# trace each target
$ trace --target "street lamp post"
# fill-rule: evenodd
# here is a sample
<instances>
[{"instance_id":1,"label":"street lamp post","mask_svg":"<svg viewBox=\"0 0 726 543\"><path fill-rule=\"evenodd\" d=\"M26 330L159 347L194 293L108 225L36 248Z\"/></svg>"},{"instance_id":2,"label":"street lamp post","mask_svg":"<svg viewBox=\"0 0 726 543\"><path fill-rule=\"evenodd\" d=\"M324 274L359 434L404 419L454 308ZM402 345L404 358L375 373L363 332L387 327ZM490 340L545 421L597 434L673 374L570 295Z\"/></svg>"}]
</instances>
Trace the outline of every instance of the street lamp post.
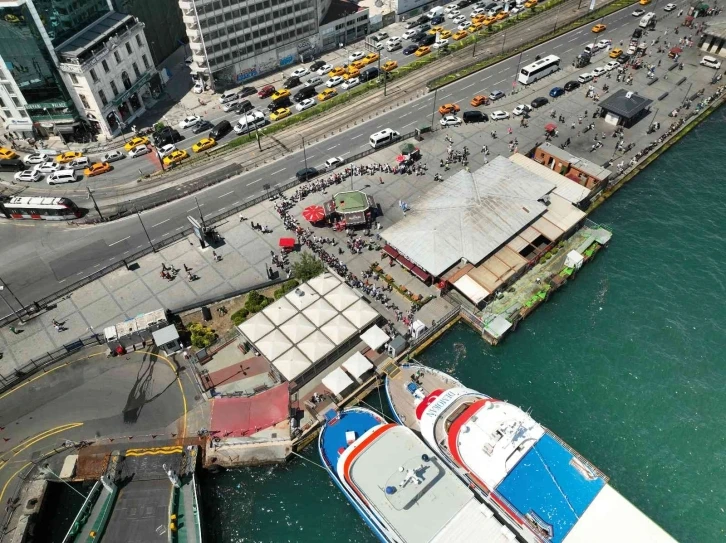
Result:
<instances>
[{"instance_id":1,"label":"street lamp post","mask_svg":"<svg viewBox=\"0 0 726 543\"><path fill-rule=\"evenodd\" d=\"M304 158L304 163L306 171L308 168L307 160L306 155L305 142L304 137L301 137L302 141L302 146Z\"/></svg>"},{"instance_id":2,"label":"street lamp post","mask_svg":"<svg viewBox=\"0 0 726 543\"><path fill-rule=\"evenodd\" d=\"M146 229L142 219L140 213L136 207L134 205L134 209L141 224L142 228L153 251L156 252L156 250L151 240L147 230Z\"/></svg>"},{"instance_id":3,"label":"street lamp post","mask_svg":"<svg viewBox=\"0 0 726 543\"><path fill-rule=\"evenodd\" d=\"M96 202L90 187L87 186L88 197L92 200L96 211L101 219L101 220L105 220Z\"/></svg>"},{"instance_id":4,"label":"street lamp post","mask_svg":"<svg viewBox=\"0 0 726 543\"><path fill-rule=\"evenodd\" d=\"M436 108L436 104L437 90L439 89L436 89L434 94L432 110L431 119L431 130L433 130L434 124L434 119Z\"/></svg>"}]
</instances>

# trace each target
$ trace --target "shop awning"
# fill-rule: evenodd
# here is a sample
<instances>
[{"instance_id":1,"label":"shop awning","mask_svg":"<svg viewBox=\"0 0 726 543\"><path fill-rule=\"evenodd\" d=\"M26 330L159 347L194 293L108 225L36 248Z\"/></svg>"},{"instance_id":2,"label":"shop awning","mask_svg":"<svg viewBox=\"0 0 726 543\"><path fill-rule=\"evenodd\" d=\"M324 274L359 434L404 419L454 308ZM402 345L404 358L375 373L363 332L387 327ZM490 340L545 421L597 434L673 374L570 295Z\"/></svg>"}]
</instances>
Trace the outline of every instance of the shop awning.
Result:
<instances>
[{"instance_id":1,"label":"shop awning","mask_svg":"<svg viewBox=\"0 0 726 543\"><path fill-rule=\"evenodd\" d=\"M383 251L391 257L395 259L399 256L399 252L394 248L387 244L383 247Z\"/></svg>"},{"instance_id":2,"label":"shop awning","mask_svg":"<svg viewBox=\"0 0 726 543\"><path fill-rule=\"evenodd\" d=\"M413 263L411 262L403 256L399 254L397 258L397 260L401 265L410 270L414 267Z\"/></svg>"},{"instance_id":3,"label":"shop awning","mask_svg":"<svg viewBox=\"0 0 726 543\"><path fill-rule=\"evenodd\" d=\"M337 368L322 379L322 384L335 395L340 395L349 387L354 384L352 380L341 368Z\"/></svg>"},{"instance_id":4,"label":"shop awning","mask_svg":"<svg viewBox=\"0 0 726 543\"><path fill-rule=\"evenodd\" d=\"M430 279L431 276L427 273L417 266L414 265L411 269L410 271L420 279L421 281L426 282Z\"/></svg>"},{"instance_id":5,"label":"shop awning","mask_svg":"<svg viewBox=\"0 0 726 543\"><path fill-rule=\"evenodd\" d=\"M373 369L374 365L359 352L357 352L345 361L342 366L349 374L355 378L357 378L363 375L367 372Z\"/></svg>"}]
</instances>

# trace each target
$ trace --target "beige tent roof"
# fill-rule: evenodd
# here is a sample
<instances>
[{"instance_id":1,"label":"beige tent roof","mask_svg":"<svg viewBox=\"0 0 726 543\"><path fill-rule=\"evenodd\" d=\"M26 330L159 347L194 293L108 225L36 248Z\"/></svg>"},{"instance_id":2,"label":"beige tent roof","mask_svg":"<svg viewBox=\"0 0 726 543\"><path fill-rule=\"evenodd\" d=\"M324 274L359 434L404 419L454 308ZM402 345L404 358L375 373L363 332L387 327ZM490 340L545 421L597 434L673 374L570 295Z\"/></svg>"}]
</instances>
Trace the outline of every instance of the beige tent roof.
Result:
<instances>
[{"instance_id":1,"label":"beige tent roof","mask_svg":"<svg viewBox=\"0 0 726 543\"><path fill-rule=\"evenodd\" d=\"M307 284L302 284L286 295L285 299L290 302L292 306L301 311L320 298L320 295Z\"/></svg>"},{"instance_id":2,"label":"beige tent roof","mask_svg":"<svg viewBox=\"0 0 726 543\"><path fill-rule=\"evenodd\" d=\"M291 381L311 366L310 361L295 347L293 347L275 360L274 365L283 376L289 381Z\"/></svg>"},{"instance_id":3,"label":"beige tent roof","mask_svg":"<svg viewBox=\"0 0 726 543\"><path fill-rule=\"evenodd\" d=\"M339 395L349 387L354 384L353 380L340 368L337 368L322 379L323 385L335 395Z\"/></svg>"},{"instance_id":4,"label":"beige tent roof","mask_svg":"<svg viewBox=\"0 0 726 543\"><path fill-rule=\"evenodd\" d=\"M321 295L325 295L340 285L340 280L336 276L329 272L325 272L309 280L307 284L309 285L317 292Z\"/></svg>"},{"instance_id":5,"label":"beige tent roof","mask_svg":"<svg viewBox=\"0 0 726 543\"><path fill-rule=\"evenodd\" d=\"M376 350L391 339L381 328L376 325L374 325L361 335L360 339L366 343L371 349Z\"/></svg>"},{"instance_id":6,"label":"beige tent roof","mask_svg":"<svg viewBox=\"0 0 726 543\"><path fill-rule=\"evenodd\" d=\"M276 329L255 343L256 348L266 357L268 361L273 362L278 357L292 347L292 344L280 330Z\"/></svg>"},{"instance_id":7,"label":"beige tent roof","mask_svg":"<svg viewBox=\"0 0 726 543\"><path fill-rule=\"evenodd\" d=\"M269 319L272 323L278 326L295 315L297 311L287 299L281 298L264 309L263 312Z\"/></svg>"},{"instance_id":8,"label":"beige tent roof","mask_svg":"<svg viewBox=\"0 0 726 543\"><path fill-rule=\"evenodd\" d=\"M250 342L255 342L273 330L275 326L262 313L258 313L239 325L238 328Z\"/></svg>"},{"instance_id":9,"label":"beige tent roof","mask_svg":"<svg viewBox=\"0 0 726 543\"><path fill-rule=\"evenodd\" d=\"M364 356L359 352L357 352L346 360L342 365L342 366L349 374L355 378L359 377L374 367L372 363Z\"/></svg>"},{"instance_id":10,"label":"beige tent roof","mask_svg":"<svg viewBox=\"0 0 726 543\"><path fill-rule=\"evenodd\" d=\"M378 313L363 300L361 298L342 313L346 318L360 330L364 328L378 317Z\"/></svg>"},{"instance_id":11,"label":"beige tent roof","mask_svg":"<svg viewBox=\"0 0 726 543\"><path fill-rule=\"evenodd\" d=\"M343 316L339 314L319 329L327 336L327 337L337 345L340 345L357 333L358 329Z\"/></svg>"},{"instance_id":12,"label":"beige tent roof","mask_svg":"<svg viewBox=\"0 0 726 543\"><path fill-rule=\"evenodd\" d=\"M282 324L279 328L295 345L297 343L315 331L316 327L300 313L299 313Z\"/></svg>"},{"instance_id":13,"label":"beige tent roof","mask_svg":"<svg viewBox=\"0 0 726 543\"><path fill-rule=\"evenodd\" d=\"M299 342L297 346L304 355L313 363L317 362L334 349L334 345L323 333L317 330L300 342Z\"/></svg>"},{"instance_id":14,"label":"beige tent roof","mask_svg":"<svg viewBox=\"0 0 726 543\"><path fill-rule=\"evenodd\" d=\"M337 315L338 313L334 308L323 299L319 299L304 310L303 313L315 326L320 327Z\"/></svg>"},{"instance_id":15,"label":"beige tent roof","mask_svg":"<svg viewBox=\"0 0 726 543\"><path fill-rule=\"evenodd\" d=\"M479 303L491 294L481 285L467 274L458 279L453 285L471 301L475 304Z\"/></svg>"},{"instance_id":16,"label":"beige tent roof","mask_svg":"<svg viewBox=\"0 0 726 543\"><path fill-rule=\"evenodd\" d=\"M326 299L336 310L343 311L348 307L360 299L358 295L346 284L341 284L341 285L327 294Z\"/></svg>"}]
</instances>

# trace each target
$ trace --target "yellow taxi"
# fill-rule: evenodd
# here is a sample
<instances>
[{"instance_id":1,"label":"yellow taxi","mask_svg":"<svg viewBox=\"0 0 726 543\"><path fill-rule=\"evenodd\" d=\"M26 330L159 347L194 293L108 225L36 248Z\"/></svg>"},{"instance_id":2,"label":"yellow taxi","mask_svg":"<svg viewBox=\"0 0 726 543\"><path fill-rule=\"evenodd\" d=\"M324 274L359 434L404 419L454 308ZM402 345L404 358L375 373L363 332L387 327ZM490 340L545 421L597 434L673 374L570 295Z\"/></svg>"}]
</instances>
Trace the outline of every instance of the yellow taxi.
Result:
<instances>
[{"instance_id":1,"label":"yellow taxi","mask_svg":"<svg viewBox=\"0 0 726 543\"><path fill-rule=\"evenodd\" d=\"M341 66L336 66L338 67L335 67L328 73L329 77L341 76L345 73L346 69L345 68Z\"/></svg>"},{"instance_id":2,"label":"yellow taxi","mask_svg":"<svg viewBox=\"0 0 726 543\"><path fill-rule=\"evenodd\" d=\"M622 55L622 49L618 48L615 48L609 53L609 57L614 59L617 58Z\"/></svg>"},{"instance_id":3,"label":"yellow taxi","mask_svg":"<svg viewBox=\"0 0 726 543\"><path fill-rule=\"evenodd\" d=\"M474 23L482 23L487 19L487 15L483 13L479 13L471 17L471 21Z\"/></svg>"},{"instance_id":4,"label":"yellow taxi","mask_svg":"<svg viewBox=\"0 0 726 543\"><path fill-rule=\"evenodd\" d=\"M641 5L647 5L649 4L651 0L640 0L639 3Z\"/></svg>"},{"instance_id":5,"label":"yellow taxi","mask_svg":"<svg viewBox=\"0 0 726 543\"><path fill-rule=\"evenodd\" d=\"M371 52L366 55L363 59L360 59L366 64L370 64L377 61L380 57L380 55L379 54L375 52Z\"/></svg>"},{"instance_id":6,"label":"yellow taxi","mask_svg":"<svg viewBox=\"0 0 726 543\"><path fill-rule=\"evenodd\" d=\"M14 150L5 148L4 147L0 147L0 159L14 159L18 157L18 155Z\"/></svg>"},{"instance_id":7,"label":"yellow taxi","mask_svg":"<svg viewBox=\"0 0 726 543\"><path fill-rule=\"evenodd\" d=\"M290 90L286 89L279 89L272 94L271 99L272 101L276 101L280 99L289 97L291 94Z\"/></svg>"},{"instance_id":8,"label":"yellow taxi","mask_svg":"<svg viewBox=\"0 0 726 543\"><path fill-rule=\"evenodd\" d=\"M441 40L449 38L452 34L453 33L449 30L444 30L440 33L439 37Z\"/></svg>"},{"instance_id":9,"label":"yellow taxi","mask_svg":"<svg viewBox=\"0 0 726 543\"><path fill-rule=\"evenodd\" d=\"M444 28L442 25L435 25L437 26L433 26L428 32L428 34L433 35L445 29Z\"/></svg>"},{"instance_id":10,"label":"yellow taxi","mask_svg":"<svg viewBox=\"0 0 726 543\"><path fill-rule=\"evenodd\" d=\"M468 36L468 32L464 30L462 30L457 32L452 36L453 40L460 40Z\"/></svg>"},{"instance_id":11,"label":"yellow taxi","mask_svg":"<svg viewBox=\"0 0 726 543\"><path fill-rule=\"evenodd\" d=\"M499 12L495 17L495 18L497 21L501 21L505 19L509 16L509 13L507 12L501 11L503 12Z\"/></svg>"},{"instance_id":12,"label":"yellow taxi","mask_svg":"<svg viewBox=\"0 0 726 543\"><path fill-rule=\"evenodd\" d=\"M605 29L606 31L606 25L602 24L597 24L592 27L592 32L595 33L599 33L604 31Z\"/></svg>"},{"instance_id":13,"label":"yellow taxi","mask_svg":"<svg viewBox=\"0 0 726 543\"><path fill-rule=\"evenodd\" d=\"M67 163L77 158L83 157L83 154L81 152L67 151L56 156L56 162L61 163Z\"/></svg>"},{"instance_id":14,"label":"yellow taxi","mask_svg":"<svg viewBox=\"0 0 726 543\"><path fill-rule=\"evenodd\" d=\"M383 64L382 68L384 72L389 72L397 68L398 66L397 62L392 60Z\"/></svg>"},{"instance_id":15,"label":"yellow taxi","mask_svg":"<svg viewBox=\"0 0 726 543\"><path fill-rule=\"evenodd\" d=\"M352 62L349 66L348 69L355 69L360 70L364 68L367 64L367 63L362 60Z\"/></svg>"},{"instance_id":16,"label":"yellow taxi","mask_svg":"<svg viewBox=\"0 0 726 543\"><path fill-rule=\"evenodd\" d=\"M349 67L348 71L343 75L343 79L347 80L355 78L360 76L360 70L350 67Z\"/></svg>"},{"instance_id":17,"label":"yellow taxi","mask_svg":"<svg viewBox=\"0 0 726 543\"><path fill-rule=\"evenodd\" d=\"M481 23L475 22L471 24L467 30L470 33L474 33L478 31L483 27L483 23Z\"/></svg>"},{"instance_id":18,"label":"yellow taxi","mask_svg":"<svg viewBox=\"0 0 726 543\"><path fill-rule=\"evenodd\" d=\"M537 5L539 1L535 0L529 0L524 4L525 8L531 8Z\"/></svg>"},{"instance_id":19,"label":"yellow taxi","mask_svg":"<svg viewBox=\"0 0 726 543\"><path fill-rule=\"evenodd\" d=\"M317 99L321 102L325 101L337 95L337 93L336 89L332 88L325 88L321 93L317 95Z\"/></svg>"},{"instance_id":20,"label":"yellow taxi","mask_svg":"<svg viewBox=\"0 0 726 543\"><path fill-rule=\"evenodd\" d=\"M270 120L273 121L280 120L285 118L291 115L291 110L288 108L279 108L270 114Z\"/></svg>"},{"instance_id":21,"label":"yellow taxi","mask_svg":"<svg viewBox=\"0 0 726 543\"><path fill-rule=\"evenodd\" d=\"M168 166L179 163L183 160L189 157L189 154L184 150L176 150L163 158L163 163Z\"/></svg>"},{"instance_id":22,"label":"yellow taxi","mask_svg":"<svg viewBox=\"0 0 726 543\"><path fill-rule=\"evenodd\" d=\"M145 137L134 137L127 142L124 147L125 151L129 151L135 147L141 145L149 145L149 139Z\"/></svg>"},{"instance_id":23,"label":"yellow taxi","mask_svg":"<svg viewBox=\"0 0 726 543\"><path fill-rule=\"evenodd\" d=\"M196 153L201 152L210 148L216 145L216 140L212 138L203 138L192 146L192 151Z\"/></svg>"},{"instance_id":24,"label":"yellow taxi","mask_svg":"<svg viewBox=\"0 0 726 543\"><path fill-rule=\"evenodd\" d=\"M424 56L430 53L431 51L431 47L427 46L421 46L414 52L415 56L420 57Z\"/></svg>"},{"instance_id":25,"label":"yellow taxi","mask_svg":"<svg viewBox=\"0 0 726 543\"><path fill-rule=\"evenodd\" d=\"M460 111L460 107L456 104L450 103L448 104L444 104L440 106L438 111L441 115L452 114Z\"/></svg>"},{"instance_id":26,"label":"yellow taxi","mask_svg":"<svg viewBox=\"0 0 726 543\"><path fill-rule=\"evenodd\" d=\"M489 26L496 22L496 17L494 16L487 16L482 22L485 26Z\"/></svg>"},{"instance_id":27,"label":"yellow taxi","mask_svg":"<svg viewBox=\"0 0 726 543\"><path fill-rule=\"evenodd\" d=\"M102 174L111 171L112 167L108 162L102 162L98 163L94 163L89 167L84 169L85 176L90 177Z\"/></svg>"},{"instance_id":28,"label":"yellow taxi","mask_svg":"<svg viewBox=\"0 0 726 543\"><path fill-rule=\"evenodd\" d=\"M475 96L474 96L470 103L472 106L477 107L483 105L487 105L489 104L489 100L487 96L483 95L477 95Z\"/></svg>"}]
</instances>

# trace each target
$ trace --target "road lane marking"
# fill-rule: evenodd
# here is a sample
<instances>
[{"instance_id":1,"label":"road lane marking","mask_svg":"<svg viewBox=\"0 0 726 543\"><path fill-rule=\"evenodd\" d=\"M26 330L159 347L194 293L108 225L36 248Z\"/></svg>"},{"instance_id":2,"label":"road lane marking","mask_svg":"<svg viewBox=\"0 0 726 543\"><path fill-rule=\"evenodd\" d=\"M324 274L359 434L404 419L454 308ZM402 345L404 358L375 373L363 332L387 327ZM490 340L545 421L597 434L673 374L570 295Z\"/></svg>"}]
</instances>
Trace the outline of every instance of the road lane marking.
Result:
<instances>
[{"instance_id":1,"label":"road lane marking","mask_svg":"<svg viewBox=\"0 0 726 543\"><path fill-rule=\"evenodd\" d=\"M450 93L446 95L441 97L441 99L444 99L452 95L454 93Z\"/></svg>"},{"instance_id":2,"label":"road lane marking","mask_svg":"<svg viewBox=\"0 0 726 543\"><path fill-rule=\"evenodd\" d=\"M380 125L379 125L375 128L378 129L379 129L383 127L384 125L382 124Z\"/></svg>"},{"instance_id":3,"label":"road lane marking","mask_svg":"<svg viewBox=\"0 0 726 543\"><path fill-rule=\"evenodd\" d=\"M188 209L187 212L189 212L197 210L197 207L193 207L195 208ZM203 206L204 204L203 202L202 204L198 204L199 207Z\"/></svg>"},{"instance_id":4,"label":"road lane marking","mask_svg":"<svg viewBox=\"0 0 726 543\"><path fill-rule=\"evenodd\" d=\"M353 136L349 139L355 139L360 137L364 135L362 134L358 134L360 135Z\"/></svg>"},{"instance_id":5,"label":"road lane marking","mask_svg":"<svg viewBox=\"0 0 726 543\"><path fill-rule=\"evenodd\" d=\"M469 88L475 85L477 83L473 83L469 85L462 88L461 90L464 90Z\"/></svg>"},{"instance_id":6,"label":"road lane marking","mask_svg":"<svg viewBox=\"0 0 726 543\"><path fill-rule=\"evenodd\" d=\"M329 151L339 146L339 144L337 144L333 146L325 150L328 151Z\"/></svg>"},{"instance_id":7,"label":"road lane marking","mask_svg":"<svg viewBox=\"0 0 726 543\"><path fill-rule=\"evenodd\" d=\"M423 109L428 108L428 104L426 104L422 106L416 109L420 110Z\"/></svg>"},{"instance_id":8,"label":"road lane marking","mask_svg":"<svg viewBox=\"0 0 726 543\"><path fill-rule=\"evenodd\" d=\"M574 41L578 39L578 37L574 37L573 39L567 41L570 42Z\"/></svg>"},{"instance_id":9,"label":"road lane marking","mask_svg":"<svg viewBox=\"0 0 726 543\"><path fill-rule=\"evenodd\" d=\"M234 191L230 191L226 193L219 196L218 195L218 199L220 199L224 197L234 193Z\"/></svg>"},{"instance_id":10,"label":"road lane marking","mask_svg":"<svg viewBox=\"0 0 726 543\"><path fill-rule=\"evenodd\" d=\"M271 173L270 175L274 175L282 172L286 170L288 168L283 168L281 169Z\"/></svg>"},{"instance_id":11,"label":"road lane marking","mask_svg":"<svg viewBox=\"0 0 726 543\"><path fill-rule=\"evenodd\" d=\"M169 221L171 219L167 219L163 221L154 225L153 224L151 228L154 228Z\"/></svg>"},{"instance_id":12,"label":"road lane marking","mask_svg":"<svg viewBox=\"0 0 726 543\"><path fill-rule=\"evenodd\" d=\"M130 236L128 236L124 238L115 242L108 244L109 247L122 242L126 240L130 239Z\"/></svg>"},{"instance_id":13,"label":"road lane marking","mask_svg":"<svg viewBox=\"0 0 726 543\"><path fill-rule=\"evenodd\" d=\"M416 121L414 121L412 122L407 124L402 127L404 128L408 126L412 125L416 123Z\"/></svg>"},{"instance_id":14,"label":"road lane marking","mask_svg":"<svg viewBox=\"0 0 726 543\"><path fill-rule=\"evenodd\" d=\"M563 46L565 44L559 44L555 46L554 45L553 49L556 49Z\"/></svg>"},{"instance_id":15,"label":"road lane marking","mask_svg":"<svg viewBox=\"0 0 726 543\"><path fill-rule=\"evenodd\" d=\"M251 182L245 186L250 186L259 182L262 181L262 178L256 180L252 182Z\"/></svg>"},{"instance_id":16,"label":"road lane marking","mask_svg":"<svg viewBox=\"0 0 726 543\"><path fill-rule=\"evenodd\" d=\"M569 52L573 50L573 48L571 48L565 51L563 52L565 53Z\"/></svg>"}]
</instances>

